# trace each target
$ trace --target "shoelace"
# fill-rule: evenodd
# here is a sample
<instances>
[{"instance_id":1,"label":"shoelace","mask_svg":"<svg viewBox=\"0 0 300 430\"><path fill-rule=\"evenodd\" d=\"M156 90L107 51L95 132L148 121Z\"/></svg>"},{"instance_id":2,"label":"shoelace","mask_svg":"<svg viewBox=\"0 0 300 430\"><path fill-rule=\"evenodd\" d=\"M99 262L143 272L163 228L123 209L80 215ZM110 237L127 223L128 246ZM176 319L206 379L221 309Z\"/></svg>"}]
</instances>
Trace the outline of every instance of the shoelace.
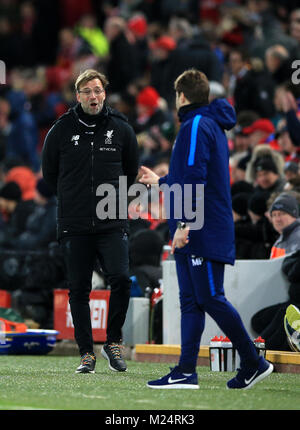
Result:
<instances>
[{"instance_id":1,"label":"shoelace","mask_svg":"<svg viewBox=\"0 0 300 430\"><path fill-rule=\"evenodd\" d=\"M86 353L82 358L82 364L89 364L92 358L93 361L94 359L95 361L95 357L92 354Z\"/></svg>"},{"instance_id":2,"label":"shoelace","mask_svg":"<svg viewBox=\"0 0 300 430\"><path fill-rule=\"evenodd\" d=\"M120 349L123 348L123 347L118 344L114 343L110 343L112 344L108 344L108 346L112 354L115 359L122 359L122 357Z\"/></svg>"}]
</instances>

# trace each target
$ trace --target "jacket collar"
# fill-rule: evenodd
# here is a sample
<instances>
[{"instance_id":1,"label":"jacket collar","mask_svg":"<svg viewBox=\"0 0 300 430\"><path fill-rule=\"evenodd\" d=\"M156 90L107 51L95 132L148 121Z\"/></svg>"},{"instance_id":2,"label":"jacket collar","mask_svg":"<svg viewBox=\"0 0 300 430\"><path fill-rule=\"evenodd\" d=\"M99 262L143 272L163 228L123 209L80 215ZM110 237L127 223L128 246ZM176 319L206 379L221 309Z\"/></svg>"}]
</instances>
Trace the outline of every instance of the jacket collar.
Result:
<instances>
[{"instance_id":1,"label":"jacket collar","mask_svg":"<svg viewBox=\"0 0 300 430\"><path fill-rule=\"evenodd\" d=\"M185 120L194 115L194 111L195 111L200 108L208 105L205 103L193 103L191 104L185 105L179 108L178 113L178 115L180 122L186 121Z\"/></svg>"},{"instance_id":2,"label":"jacket collar","mask_svg":"<svg viewBox=\"0 0 300 430\"><path fill-rule=\"evenodd\" d=\"M290 235L290 234L296 227L300 226L300 220L298 219L297 218L294 222L285 228L284 228L282 232L282 236L285 237L289 235Z\"/></svg>"}]
</instances>

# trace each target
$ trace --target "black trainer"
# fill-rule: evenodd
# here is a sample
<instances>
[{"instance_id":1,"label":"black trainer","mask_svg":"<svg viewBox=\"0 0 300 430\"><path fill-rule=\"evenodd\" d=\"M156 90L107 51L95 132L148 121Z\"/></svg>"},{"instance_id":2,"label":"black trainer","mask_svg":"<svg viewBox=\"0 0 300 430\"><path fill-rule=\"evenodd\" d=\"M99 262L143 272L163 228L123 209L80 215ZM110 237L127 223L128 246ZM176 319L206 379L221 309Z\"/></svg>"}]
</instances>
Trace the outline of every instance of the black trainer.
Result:
<instances>
[{"instance_id":1,"label":"black trainer","mask_svg":"<svg viewBox=\"0 0 300 430\"><path fill-rule=\"evenodd\" d=\"M105 343L101 349L101 353L105 359L107 359L109 364L109 368L114 371L116 371L123 372L127 370L127 366L121 354L120 345L116 343L109 343L111 344Z\"/></svg>"},{"instance_id":2,"label":"black trainer","mask_svg":"<svg viewBox=\"0 0 300 430\"><path fill-rule=\"evenodd\" d=\"M75 373L95 373L96 358L95 354L91 353L85 353L85 354L81 356L81 361L79 367L77 368Z\"/></svg>"}]
</instances>

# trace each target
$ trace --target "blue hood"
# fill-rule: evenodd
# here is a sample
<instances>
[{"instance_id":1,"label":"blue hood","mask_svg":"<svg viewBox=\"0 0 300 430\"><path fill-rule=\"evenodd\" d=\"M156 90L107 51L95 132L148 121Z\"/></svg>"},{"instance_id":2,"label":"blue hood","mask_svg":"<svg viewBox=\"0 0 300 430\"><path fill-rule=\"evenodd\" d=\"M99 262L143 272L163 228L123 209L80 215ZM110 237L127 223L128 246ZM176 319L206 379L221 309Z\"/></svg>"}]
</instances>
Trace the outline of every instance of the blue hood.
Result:
<instances>
[{"instance_id":1,"label":"blue hood","mask_svg":"<svg viewBox=\"0 0 300 430\"><path fill-rule=\"evenodd\" d=\"M212 101L209 105L204 106L200 109L200 113L204 116L210 117L216 121L220 125L222 129L229 130L235 126L236 122L236 114L234 109L224 97L223 99L216 99Z\"/></svg>"},{"instance_id":2,"label":"blue hood","mask_svg":"<svg viewBox=\"0 0 300 430\"><path fill-rule=\"evenodd\" d=\"M218 123L223 130L230 130L235 126L236 122L236 114L234 108L230 104L225 98L220 98L212 101L210 104L199 107L197 104L194 105L196 109L198 114L202 115L203 117L207 117L212 119ZM183 121L195 115L195 110L192 109L193 105L188 105L187 107L183 106L178 112L180 120Z\"/></svg>"}]
</instances>

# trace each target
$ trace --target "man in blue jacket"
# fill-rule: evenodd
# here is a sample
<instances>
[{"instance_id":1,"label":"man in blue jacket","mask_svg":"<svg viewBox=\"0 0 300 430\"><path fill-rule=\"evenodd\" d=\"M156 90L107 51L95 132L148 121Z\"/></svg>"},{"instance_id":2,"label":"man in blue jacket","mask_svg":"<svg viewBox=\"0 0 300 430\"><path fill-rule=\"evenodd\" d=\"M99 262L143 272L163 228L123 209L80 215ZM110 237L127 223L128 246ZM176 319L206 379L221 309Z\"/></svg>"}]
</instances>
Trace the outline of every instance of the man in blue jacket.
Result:
<instances>
[{"instance_id":1,"label":"man in blue jacket","mask_svg":"<svg viewBox=\"0 0 300 430\"><path fill-rule=\"evenodd\" d=\"M188 219L186 213L178 220L174 214L178 212L179 203L176 195L169 199L169 224L172 241L172 252L175 258L180 294L181 318L181 353L178 365L167 375L157 380L147 382L149 388L186 388L194 389L199 388L196 367L201 337L204 329L206 312L214 319L224 333L228 336L240 355L241 367L236 376L227 383L228 388L248 389L267 376L273 371L273 365L258 355L237 311L225 298L223 286L225 264L235 264L235 246L229 175L229 154L227 140L224 129L230 130L236 123L235 111L225 99L217 99L208 105L209 83L206 76L198 70L192 69L184 72L175 80L176 104L181 125L173 150L168 175L160 178L148 168L142 167L143 174L139 181L148 184L157 184L171 187L178 183L181 187L182 199L185 203L190 198L194 216ZM204 219L203 226L195 226L201 198L204 206ZM195 193L197 183L204 185L204 197ZM192 192L186 196L186 185L191 185Z\"/></svg>"}]
</instances>

